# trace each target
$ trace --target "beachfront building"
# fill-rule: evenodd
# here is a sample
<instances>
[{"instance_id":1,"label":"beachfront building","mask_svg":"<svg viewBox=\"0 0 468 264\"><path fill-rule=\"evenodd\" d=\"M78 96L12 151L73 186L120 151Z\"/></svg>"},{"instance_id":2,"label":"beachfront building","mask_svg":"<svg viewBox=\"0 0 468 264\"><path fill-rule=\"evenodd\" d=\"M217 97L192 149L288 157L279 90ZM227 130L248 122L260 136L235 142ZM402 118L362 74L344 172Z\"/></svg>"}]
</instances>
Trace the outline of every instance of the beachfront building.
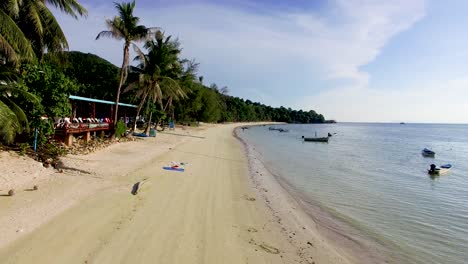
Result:
<instances>
[{"instance_id":1,"label":"beachfront building","mask_svg":"<svg viewBox=\"0 0 468 264\"><path fill-rule=\"evenodd\" d=\"M74 136L83 135L86 142L90 141L92 134L96 135L97 132L104 134L109 131L113 131L113 120L110 118L114 116L114 108L115 102L70 95L69 97L72 108L72 117L56 117L54 126L55 130L55 134L57 138L63 140L67 146L72 145ZM119 114L119 118L127 124L134 115L137 107L138 106L124 103L119 103L120 109Z\"/></svg>"}]
</instances>

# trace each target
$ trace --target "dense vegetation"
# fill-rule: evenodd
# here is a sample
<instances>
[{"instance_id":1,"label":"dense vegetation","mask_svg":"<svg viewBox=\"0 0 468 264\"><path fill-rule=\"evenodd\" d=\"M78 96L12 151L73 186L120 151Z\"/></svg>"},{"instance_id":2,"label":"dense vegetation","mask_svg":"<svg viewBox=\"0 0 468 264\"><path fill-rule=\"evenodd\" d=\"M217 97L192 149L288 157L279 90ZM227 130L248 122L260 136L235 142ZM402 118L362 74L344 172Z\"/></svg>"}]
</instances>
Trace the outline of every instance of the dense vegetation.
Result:
<instances>
[{"instance_id":1,"label":"dense vegetation","mask_svg":"<svg viewBox=\"0 0 468 264\"><path fill-rule=\"evenodd\" d=\"M124 101L138 105L137 116L144 116L146 121L154 120L158 122L171 119L181 122L192 122L196 121L209 122L270 121L304 123L321 123L325 121L323 116L313 111L298 111L283 107L275 108L229 95L227 87L219 88L215 83L207 87L203 82L203 77L197 75L198 64L194 61L180 58L181 45L177 39L173 39L156 28L139 25L139 18L133 15L135 3L114 4L119 15L106 21L108 29L98 34L97 38L110 37L124 42L124 55L121 69L96 55L77 52L64 52L68 47L64 34L47 5L55 6L63 12L76 18L86 14L86 10L75 0L3 0L0 6L0 141L8 144L13 143L15 139L28 142L32 134L31 128L38 128L40 133L45 136L53 134L51 121L41 121L40 116L57 117L71 116L71 109L68 98L70 94L106 100ZM136 58L130 58L130 46L138 52ZM146 131L150 128L152 122L147 122ZM135 42L143 43L139 47Z\"/></svg>"}]
</instances>

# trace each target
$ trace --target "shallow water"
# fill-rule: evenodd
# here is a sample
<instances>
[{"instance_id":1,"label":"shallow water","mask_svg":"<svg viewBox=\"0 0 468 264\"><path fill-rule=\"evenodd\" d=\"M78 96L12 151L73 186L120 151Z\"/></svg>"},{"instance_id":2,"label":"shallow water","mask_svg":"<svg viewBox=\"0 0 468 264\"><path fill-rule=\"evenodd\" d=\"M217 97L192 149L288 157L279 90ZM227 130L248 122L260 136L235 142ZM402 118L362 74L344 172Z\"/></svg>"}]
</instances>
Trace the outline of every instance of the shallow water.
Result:
<instances>
[{"instance_id":1,"label":"shallow water","mask_svg":"<svg viewBox=\"0 0 468 264\"><path fill-rule=\"evenodd\" d=\"M240 133L262 154L264 162L269 169L286 181L311 202L316 203L368 239L382 244L392 263L450 263L457 264L468 263L468 125L409 124L403 125L395 124L338 123L334 124L300 125L279 125L275 126L289 129L290 133L281 133L268 130L268 126L253 127ZM438 165L450 163L454 166L448 175L432 178L426 173L431 162ZM315 132L320 136L326 136L327 132L336 133L328 143L302 142L301 136L314 136ZM425 146L437 152L435 158L426 158L421 155L421 151Z\"/></svg>"}]
</instances>

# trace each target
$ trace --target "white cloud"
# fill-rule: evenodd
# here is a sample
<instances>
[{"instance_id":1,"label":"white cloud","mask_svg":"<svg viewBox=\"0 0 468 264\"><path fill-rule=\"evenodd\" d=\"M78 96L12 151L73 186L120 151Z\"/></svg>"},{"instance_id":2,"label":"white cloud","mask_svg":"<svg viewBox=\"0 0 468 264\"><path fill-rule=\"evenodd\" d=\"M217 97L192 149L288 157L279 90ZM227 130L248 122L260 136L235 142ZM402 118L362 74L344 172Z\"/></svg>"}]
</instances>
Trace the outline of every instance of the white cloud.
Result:
<instances>
[{"instance_id":1,"label":"white cloud","mask_svg":"<svg viewBox=\"0 0 468 264\"><path fill-rule=\"evenodd\" d=\"M233 94L275 105L310 107L327 116L331 114L341 120L370 120L372 115L366 114L371 106L361 105L362 111L340 112L332 109L353 106L347 97L354 95L372 97L385 97L367 88L369 76L359 68L374 60L389 40L397 34L409 28L424 16L425 8L425 0L334 0L324 14L308 11L299 12L286 10L257 13L245 9L205 3L138 8L135 13L142 18L142 23L149 26L161 26L170 34L180 37L186 57L195 58L201 63L201 73L206 80L229 86ZM92 52L109 60L118 66L121 62L121 45L117 45L115 40L93 41L98 32L104 29L104 18L113 16L115 10L109 5L105 7L89 8L90 14L88 19L77 22L70 18L61 16L59 20L63 26L71 44L71 49ZM317 94L320 89L309 89L310 87L336 82L347 85L334 87L330 91ZM396 111L389 106L385 111Z\"/></svg>"}]
</instances>

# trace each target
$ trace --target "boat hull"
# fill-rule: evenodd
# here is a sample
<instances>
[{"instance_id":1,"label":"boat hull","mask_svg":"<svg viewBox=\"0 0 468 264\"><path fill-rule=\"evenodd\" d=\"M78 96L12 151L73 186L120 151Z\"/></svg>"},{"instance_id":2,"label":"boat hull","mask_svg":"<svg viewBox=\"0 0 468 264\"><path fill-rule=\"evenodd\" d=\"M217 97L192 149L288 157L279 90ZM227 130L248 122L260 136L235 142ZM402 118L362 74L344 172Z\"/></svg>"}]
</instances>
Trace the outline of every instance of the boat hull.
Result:
<instances>
[{"instance_id":1,"label":"boat hull","mask_svg":"<svg viewBox=\"0 0 468 264\"><path fill-rule=\"evenodd\" d=\"M303 138L304 140L304 142L328 142L329 138L327 137L323 137L325 138Z\"/></svg>"}]
</instances>

